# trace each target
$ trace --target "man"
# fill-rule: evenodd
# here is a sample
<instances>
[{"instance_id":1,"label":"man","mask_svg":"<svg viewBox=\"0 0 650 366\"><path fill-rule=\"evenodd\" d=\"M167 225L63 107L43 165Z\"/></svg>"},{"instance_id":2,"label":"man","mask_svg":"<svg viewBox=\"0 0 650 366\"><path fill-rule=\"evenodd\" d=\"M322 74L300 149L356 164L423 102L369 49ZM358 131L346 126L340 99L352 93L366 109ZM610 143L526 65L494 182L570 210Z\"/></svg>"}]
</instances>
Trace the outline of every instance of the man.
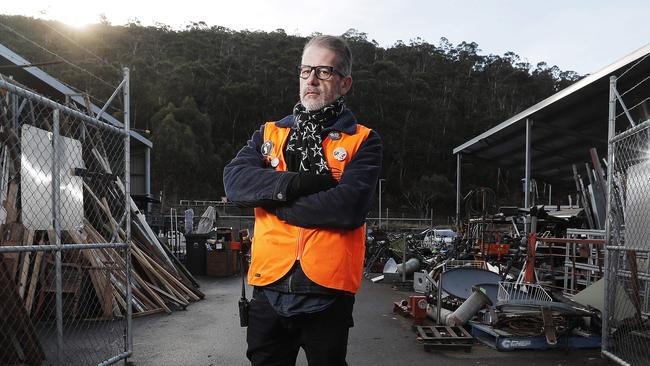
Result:
<instances>
[{"instance_id":1,"label":"man","mask_svg":"<svg viewBox=\"0 0 650 366\"><path fill-rule=\"evenodd\" d=\"M347 365L345 360L349 327L353 326L352 315L354 296L360 284L365 248L365 221L377 182L382 158L382 144L377 133L359 124L346 106L344 97L352 86L350 49L343 39L331 36L316 36L305 45L299 69L300 101L294 108L293 114L278 121L265 123L224 170L224 185L228 198L236 203L255 207L255 224L248 281L254 288L248 314L247 356L253 365L294 365L300 346L304 349L309 365Z\"/></svg>"}]
</instances>

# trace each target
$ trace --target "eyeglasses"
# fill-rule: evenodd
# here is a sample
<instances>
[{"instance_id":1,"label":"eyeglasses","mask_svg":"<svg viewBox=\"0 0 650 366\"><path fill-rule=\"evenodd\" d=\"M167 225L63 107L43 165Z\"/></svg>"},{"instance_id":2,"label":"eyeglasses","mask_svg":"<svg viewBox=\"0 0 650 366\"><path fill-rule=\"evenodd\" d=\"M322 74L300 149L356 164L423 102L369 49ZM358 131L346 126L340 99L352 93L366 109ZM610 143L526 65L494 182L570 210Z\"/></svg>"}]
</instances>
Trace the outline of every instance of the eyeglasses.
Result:
<instances>
[{"instance_id":1,"label":"eyeglasses","mask_svg":"<svg viewBox=\"0 0 650 366\"><path fill-rule=\"evenodd\" d=\"M342 77L345 77L345 75L333 67L331 66L319 66L302 65L298 66L299 72L299 77L303 79L307 79L311 76L312 70L315 70L315 74L318 80L329 80L332 76L335 73Z\"/></svg>"}]
</instances>

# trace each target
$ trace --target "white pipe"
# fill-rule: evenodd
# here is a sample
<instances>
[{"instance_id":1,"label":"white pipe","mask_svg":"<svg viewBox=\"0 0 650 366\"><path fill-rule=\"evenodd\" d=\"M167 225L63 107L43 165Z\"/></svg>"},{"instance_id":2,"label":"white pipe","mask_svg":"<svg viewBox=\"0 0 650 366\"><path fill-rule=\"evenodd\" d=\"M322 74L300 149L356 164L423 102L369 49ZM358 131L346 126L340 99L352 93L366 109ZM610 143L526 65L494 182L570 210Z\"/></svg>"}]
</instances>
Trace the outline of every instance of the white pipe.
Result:
<instances>
[{"instance_id":1,"label":"white pipe","mask_svg":"<svg viewBox=\"0 0 650 366\"><path fill-rule=\"evenodd\" d=\"M489 297L479 290L473 287L473 293L456 311L452 311L441 308L440 311L441 322L438 322L437 311L436 307L428 306L427 309L427 314L430 318L439 323L445 324L449 326L457 326L464 325L468 321L482 308L486 305L491 304Z\"/></svg>"}]
</instances>

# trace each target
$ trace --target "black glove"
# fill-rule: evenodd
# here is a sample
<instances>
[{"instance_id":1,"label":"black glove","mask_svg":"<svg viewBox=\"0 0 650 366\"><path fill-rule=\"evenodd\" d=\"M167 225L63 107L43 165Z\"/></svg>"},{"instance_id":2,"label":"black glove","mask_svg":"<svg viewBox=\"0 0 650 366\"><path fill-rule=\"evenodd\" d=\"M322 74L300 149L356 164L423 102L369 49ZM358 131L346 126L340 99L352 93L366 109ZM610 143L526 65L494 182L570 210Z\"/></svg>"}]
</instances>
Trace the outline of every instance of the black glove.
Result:
<instances>
[{"instance_id":1,"label":"black glove","mask_svg":"<svg viewBox=\"0 0 650 366\"><path fill-rule=\"evenodd\" d=\"M327 190L336 187L338 183L329 173L324 174L320 174L300 172L291 181L287 190L287 198L292 199Z\"/></svg>"}]
</instances>

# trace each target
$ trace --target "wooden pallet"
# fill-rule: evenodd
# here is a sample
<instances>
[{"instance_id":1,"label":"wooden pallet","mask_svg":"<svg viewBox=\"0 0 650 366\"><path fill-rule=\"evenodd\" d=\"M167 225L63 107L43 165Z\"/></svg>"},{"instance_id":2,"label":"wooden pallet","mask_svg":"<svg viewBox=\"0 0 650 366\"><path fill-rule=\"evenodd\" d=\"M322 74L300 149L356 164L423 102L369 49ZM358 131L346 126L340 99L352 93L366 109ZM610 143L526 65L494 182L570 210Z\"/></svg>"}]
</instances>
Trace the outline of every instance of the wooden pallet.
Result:
<instances>
[{"instance_id":1,"label":"wooden pallet","mask_svg":"<svg viewBox=\"0 0 650 366\"><path fill-rule=\"evenodd\" d=\"M425 351L430 351L434 349L462 349L470 353L474 340L471 334L462 327L454 326L416 326L417 340L423 344Z\"/></svg>"}]
</instances>

